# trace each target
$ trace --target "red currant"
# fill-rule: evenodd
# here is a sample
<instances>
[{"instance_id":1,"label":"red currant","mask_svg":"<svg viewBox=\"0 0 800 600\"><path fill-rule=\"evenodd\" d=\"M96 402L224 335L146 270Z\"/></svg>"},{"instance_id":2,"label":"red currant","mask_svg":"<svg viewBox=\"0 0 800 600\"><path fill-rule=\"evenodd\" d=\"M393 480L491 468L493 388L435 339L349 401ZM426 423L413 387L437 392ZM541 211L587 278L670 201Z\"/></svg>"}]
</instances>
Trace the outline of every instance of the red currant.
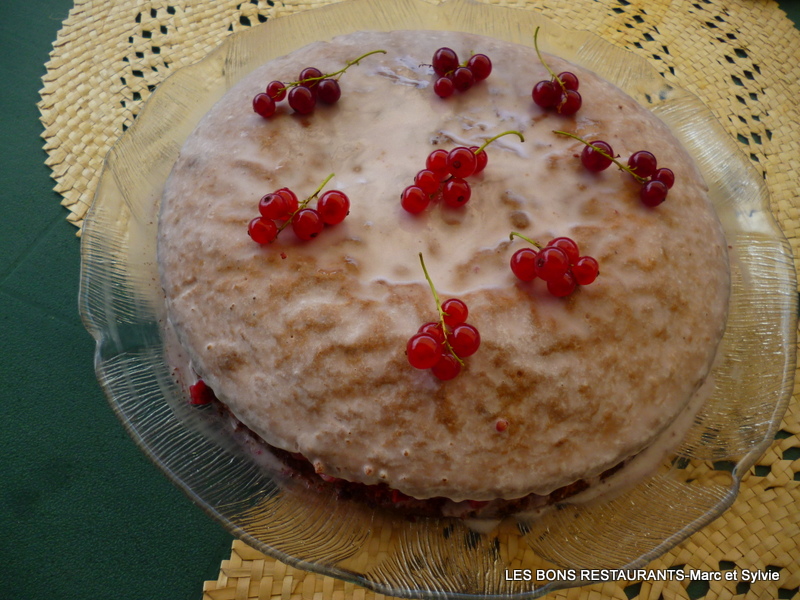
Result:
<instances>
[{"instance_id":1,"label":"red currant","mask_svg":"<svg viewBox=\"0 0 800 600\"><path fill-rule=\"evenodd\" d=\"M567 116L574 115L580 108L582 104L582 98L578 91L568 89L560 98L557 104L556 109L558 113Z\"/></svg>"},{"instance_id":2,"label":"red currant","mask_svg":"<svg viewBox=\"0 0 800 600\"><path fill-rule=\"evenodd\" d=\"M189 387L190 398L190 404L195 405L205 405L211 403L216 397L212 389L201 379Z\"/></svg>"},{"instance_id":3,"label":"red currant","mask_svg":"<svg viewBox=\"0 0 800 600\"><path fill-rule=\"evenodd\" d=\"M596 259L589 256L585 256L579 258L574 264L571 269L574 277L577 284L582 285L586 285L590 284L595 280L599 273L599 265Z\"/></svg>"},{"instance_id":4,"label":"red currant","mask_svg":"<svg viewBox=\"0 0 800 600\"><path fill-rule=\"evenodd\" d=\"M471 70L465 67L458 67L453 74L453 82L455 89L461 92L465 92L473 86L475 82L474 76Z\"/></svg>"},{"instance_id":5,"label":"red currant","mask_svg":"<svg viewBox=\"0 0 800 600\"><path fill-rule=\"evenodd\" d=\"M461 371L461 365L457 359L450 352L444 351L439 360L431 369L434 376L443 381L448 381L458 376Z\"/></svg>"},{"instance_id":6,"label":"red currant","mask_svg":"<svg viewBox=\"0 0 800 600\"><path fill-rule=\"evenodd\" d=\"M510 263L511 270L521 281L531 281L536 278L536 262L537 252L530 248L523 248L513 253Z\"/></svg>"},{"instance_id":7,"label":"red currant","mask_svg":"<svg viewBox=\"0 0 800 600\"><path fill-rule=\"evenodd\" d=\"M253 240L260 245L264 245L272 242L277 236L278 232L278 228L272 220L261 217L256 217L249 222L248 229L248 233Z\"/></svg>"},{"instance_id":8,"label":"red currant","mask_svg":"<svg viewBox=\"0 0 800 600\"><path fill-rule=\"evenodd\" d=\"M547 80L544 80L539 82L533 87L532 94L533 101L540 107L545 109L554 108L559 101L561 95L561 91L558 86L551 81Z\"/></svg>"},{"instance_id":9,"label":"red currant","mask_svg":"<svg viewBox=\"0 0 800 600\"><path fill-rule=\"evenodd\" d=\"M415 185L421 188L426 193L430 195L434 194L438 191L440 183L439 177L431 170L425 169L426 170L419 171L415 177L414 181Z\"/></svg>"},{"instance_id":10,"label":"red currant","mask_svg":"<svg viewBox=\"0 0 800 600\"><path fill-rule=\"evenodd\" d=\"M566 271L560 276L547 282L547 289L553 296L560 297L564 297L569 295L574 291L577 286L576 281L573 275L570 271Z\"/></svg>"},{"instance_id":11,"label":"red currant","mask_svg":"<svg viewBox=\"0 0 800 600\"><path fill-rule=\"evenodd\" d=\"M322 194L317 203L317 210L323 222L328 225L335 225L341 223L349 213L350 205L349 199L343 192L336 190L329 190Z\"/></svg>"},{"instance_id":12,"label":"red currant","mask_svg":"<svg viewBox=\"0 0 800 600\"><path fill-rule=\"evenodd\" d=\"M505 418L501 418L496 421L495 428L497 432L501 432L501 433L507 430L509 425L509 421Z\"/></svg>"},{"instance_id":13,"label":"red currant","mask_svg":"<svg viewBox=\"0 0 800 600\"><path fill-rule=\"evenodd\" d=\"M469 200L471 196L471 189L469 185L464 179L457 177L453 177L444 184L442 197L445 203L449 206L454 208L458 208L466 204Z\"/></svg>"},{"instance_id":14,"label":"red currant","mask_svg":"<svg viewBox=\"0 0 800 600\"><path fill-rule=\"evenodd\" d=\"M432 171L438 176L440 180L444 179L449 175L448 162L448 151L441 149L436 149L430 153L426 160L426 169Z\"/></svg>"},{"instance_id":15,"label":"red currant","mask_svg":"<svg viewBox=\"0 0 800 600\"><path fill-rule=\"evenodd\" d=\"M575 264L578 260L580 256L579 247L575 241L568 237L558 237L548 242L547 247L557 247L562 249L567 254L568 260L570 265Z\"/></svg>"},{"instance_id":16,"label":"red currant","mask_svg":"<svg viewBox=\"0 0 800 600\"><path fill-rule=\"evenodd\" d=\"M305 241L310 240L318 236L323 231L324 224L319 214L315 209L305 208L297 212L292 219L292 228L298 238Z\"/></svg>"},{"instance_id":17,"label":"red currant","mask_svg":"<svg viewBox=\"0 0 800 600\"><path fill-rule=\"evenodd\" d=\"M307 67L301 71L298 77L301 86L316 91L318 85L323 74L320 70L314 67ZM305 81L310 79L312 81Z\"/></svg>"},{"instance_id":18,"label":"red currant","mask_svg":"<svg viewBox=\"0 0 800 600\"><path fill-rule=\"evenodd\" d=\"M439 342L430 335L425 333L417 333L408 340L406 351L408 360L411 366L420 369L427 369L431 368L437 364L442 356Z\"/></svg>"},{"instance_id":19,"label":"red currant","mask_svg":"<svg viewBox=\"0 0 800 600\"><path fill-rule=\"evenodd\" d=\"M579 87L579 81L576 75L570 72L563 72L558 74L558 78L563 84L565 89L570 90L577 91ZM556 86L561 87L557 84L556 82Z\"/></svg>"},{"instance_id":20,"label":"red currant","mask_svg":"<svg viewBox=\"0 0 800 600\"><path fill-rule=\"evenodd\" d=\"M608 157L613 156L613 151L610 145L603 141L598 140L590 142L591 145L584 146L581 155L581 162L587 169L593 172L599 172L604 170L612 164L612 159ZM602 153L594 148L597 147Z\"/></svg>"},{"instance_id":21,"label":"red currant","mask_svg":"<svg viewBox=\"0 0 800 600\"><path fill-rule=\"evenodd\" d=\"M468 149L475 154L476 158L476 167L472 175L476 175L484 170L488 162L488 156L485 150L480 150L480 152L475 153L479 149L477 146L473 146Z\"/></svg>"},{"instance_id":22,"label":"red currant","mask_svg":"<svg viewBox=\"0 0 800 600\"><path fill-rule=\"evenodd\" d=\"M316 99L314 93L307 87L301 85L293 88L291 90L288 94L288 101L291 108L296 112L302 115L306 115L312 113L316 105Z\"/></svg>"},{"instance_id":23,"label":"red currant","mask_svg":"<svg viewBox=\"0 0 800 600\"><path fill-rule=\"evenodd\" d=\"M318 82L317 91L317 96L320 102L327 104L335 104L339 99L341 95L341 89L339 83L334 79L323 79Z\"/></svg>"},{"instance_id":24,"label":"red currant","mask_svg":"<svg viewBox=\"0 0 800 600\"><path fill-rule=\"evenodd\" d=\"M267 219L286 219L290 213L288 210L286 200L283 196L276 193L273 193L264 195L259 202L259 211L262 216Z\"/></svg>"},{"instance_id":25,"label":"red currant","mask_svg":"<svg viewBox=\"0 0 800 600\"><path fill-rule=\"evenodd\" d=\"M444 347L445 341L445 335L443 331L440 323L436 322L430 322L423 325L419 328L418 333L424 333L429 335L438 341L441 346Z\"/></svg>"},{"instance_id":26,"label":"red currant","mask_svg":"<svg viewBox=\"0 0 800 600\"><path fill-rule=\"evenodd\" d=\"M451 328L466 322L469 313L467 305L459 299L453 298L442 303L441 307L444 314L444 321L447 326Z\"/></svg>"},{"instance_id":27,"label":"red currant","mask_svg":"<svg viewBox=\"0 0 800 600\"><path fill-rule=\"evenodd\" d=\"M461 146L453 149L447 154L447 167L450 174L456 177L464 178L473 174L477 165L477 158L473 151L466 147Z\"/></svg>"},{"instance_id":28,"label":"red currant","mask_svg":"<svg viewBox=\"0 0 800 600\"><path fill-rule=\"evenodd\" d=\"M662 203L666 198L668 191L666 184L659 180L650 180L642 186L640 194L641 201L648 207L655 207Z\"/></svg>"},{"instance_id":29,"label":"red currant","mask_svg":"<svg viewBox=\"0 0 800 600\"><path fill-rule=\"evenodd\" d=\"M450 72L454 71L458 67L459 63L457 55L452 49L445 47L437 49L433 56L432 65L434 70L437 75L443 76Z\"/></svg>"},{"instance_id":30,"label":"red currant","mask_svg":"<svg viewBox=\"0 0 800 600\"><path fill-rule=\"evenodd\" d=\"M492 63L488 56L481 54L476 54L471 56L467 63L467 66L473 74L475 82L479 82L485 80L490 74L492 70Z\"/></svg>"},{"instance_id":31,"label":"red currant","mask_svg":"<svg viewBox=\"0 0 800 600\"><path fill-rule=\"evenodd\" d=\"M644 178L648 178L656 172L657 168L657 159L651 152L642 150L634 153L628 158L628 165L637 176Z\"/></svg>"},{"instance_id":32,"label":"red currant","mask_svg":"<svg viewBox=\"0 0 800 600\"><path fill-rule=\"evenodd\" d=\"M452 79L444 76L437 79L434 84L434 93L441 98L448 98L453 94L455 90L455 86Z\"/></svg>"},{"instance_id":33,"label":"red currant","mask_svg":"<svg viewBox=\"0 0 800 600\"><path fill-rule=\"evenodd\" d=\"M551 246L543 248L538 254L536 260L536 275L545 281L555 280L561 277L569 268L569 259L566 253L560 248Z\"/></svg>"},{"instance_id":34,"label":"red currant","mask_svg":"<svg viewBox=\"0 0 800 600\"><path fill-rule=\"evenodd\" d=\"M253 106L253 110L263 118L270 118L275 113L276 107L275 101L270 96L265 93L259 93L254 97L252 102Z\"/></svg>"},{"instance_id":35,"label":"red currant","mask_svg":"<svg viewBox=\"0 0 800 600\"><path fill-rule=\"evenodd\" d=\"M274 192L281 196L285 199L287 211L286 215L282 217L284 220L287 219L298 209L299 205L298 198L294 192L287 188L282 188Z\"/></svg>"},{"instance_id":36,"label":"red currant","mask_svg":"<svg viewBox=\"0 0 800 600\"><path fill-rule=\"evenodd\" d=\"M408 186L401 195L401 206L408 212L414 214L420 213L426 209L430 202L430 196L421 188L417 186Z\"/></svg>"},{"instance_id":37,"label":"red currant","mask_svg":"<svg viewBox=\"0 0 800 600\"><path fill-rule=\"evenodd\" d=\"M269 83L266 88L266 92L271 98L277 102L283 100L286 96L287 90L283 82L275 80Z\"/></svg>"},{"instance_id":38,"label":"red currant","mask_svg":"<svg viewBox=\"0 0 800 600\"><path fill-rule=\"evenodd\" d=\"M475 353L478 349L480 345L480 335L477 329L473 326L464 322L454 328L448 338L448 340L456 355L461 358L465 358Z\"/></svg>"},{"instance_id":39,"label":"red currant","mask_svg":"<svg viewBox=\"0 0 800 600\"><path fill-rule=\"evenodd\" d=\"M668 189L671 189L674 184L675 178L673 171L667 168L659 168L652 176L652 180L660 181L666 185Z\"/></svg>"}]
</instances>

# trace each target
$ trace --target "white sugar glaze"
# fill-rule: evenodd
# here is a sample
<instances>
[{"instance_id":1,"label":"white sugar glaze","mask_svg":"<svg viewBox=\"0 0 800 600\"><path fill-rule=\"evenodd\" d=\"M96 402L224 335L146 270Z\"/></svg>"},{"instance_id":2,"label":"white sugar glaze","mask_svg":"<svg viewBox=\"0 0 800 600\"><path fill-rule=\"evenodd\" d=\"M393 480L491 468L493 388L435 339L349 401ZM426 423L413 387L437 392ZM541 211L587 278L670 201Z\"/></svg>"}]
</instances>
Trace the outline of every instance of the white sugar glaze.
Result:
<instances>
[{"instance_id":1,"label":"white sugar glaze","mask_svg":"<svg viewBox=\"0 0 800 600\"><path fill-rule=\"evenodd\" d=\"M532 49L472 35L440 32L363 33L309 46L259 68L231 90L204 119L186 143L165 190L159 229L159 259L170 319L195 368L233 413L269 444L307 456L320 472L354 481L386 484L414 497L486 500L547 493L581 479L590 479L647 447L684 409L707 376L726 322L729 276L725 239L697 169L663 124L619 90L590 73L552 57L552 68L577 72L585 104L574 118L543 112L529 99L533 83L548 76ZM481 331L482 344L459 377L446 383L409 366L404 355L407 338L437 313L417 257L421 251L442 298L460 297L471 307L469 321ZM273 245L257 246L245 232L262 195L284 186L307 196L331 173L336 173L326 189L342 189L352 199L350 216L309 243L298 242L289 229ZM433 149L475 144L510 128L522 132L525 142L508 135L488 147L489 164L483 174L470 179L473 199L458 211L436 204L417 217L403 212L398 198ZM566 234L600 262L601 277L564 300L548 296L541 281L520 284L508 269L509 257L525 243L508 239L512 230L543 242ZM293 80L304 66L335 72L347 61L379 47L388 54L370 56L343 75L341 101L302 118L284 109L267 121L252 112L251 99L273 79ZM650 210L638 201L638 183L615 168L593 175L579 164L580 143L553 133L554 128L609 142L621 157L648 148L678 179L665 204ZM472 50L492 56L495 68L488 80L443 102L433 94L428 63L435 49L447 45L466 58ZM499 417L511 423L503 434L494 429Z\"/></svg>"}]
</instances>

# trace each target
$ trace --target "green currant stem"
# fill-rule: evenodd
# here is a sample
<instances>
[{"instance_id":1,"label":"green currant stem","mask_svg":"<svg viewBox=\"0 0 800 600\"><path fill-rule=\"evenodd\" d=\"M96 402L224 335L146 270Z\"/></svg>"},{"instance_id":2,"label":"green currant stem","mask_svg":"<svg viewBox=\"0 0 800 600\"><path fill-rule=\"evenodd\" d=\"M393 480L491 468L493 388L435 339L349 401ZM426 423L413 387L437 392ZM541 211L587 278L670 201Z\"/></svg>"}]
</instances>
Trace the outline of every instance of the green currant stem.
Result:
<instances>
[{"instance_id":1,"label":"green currant stem","mask_svg":"<svg viewBox=\"0 0 800 600\"><path fill-rule=\"evenodd\" d=\"M514 237L518 237L538 248L541 249L544 247L541 244L517 232L510 232L509 239L513 241Z\"/></svg>"},{"instance_id":2,"label":"green currant stem","mask_svg":"<svg viewBox=\"0 0 800 600\"><path fill-rule=\"evenodd\" d=\"M379 53L385 54L388 53L384 50L381 49L368 52L355 59L351 61L347 61L346 66L339 70L328 75L317 78L313 78L309 80L320 79L327 77L339 76L345 72L348 68L354 65L358 65L361 60L368 56Z\"/></svg>"},{"instance_id":3,"label":"green currant stem","mask_svg":"<svg viewBox=\"0 0 800 600\"><path fill-rule=\"evenodd\" d=\"M330 173L326 178L310 196L299 205L298 210L305 208L310 201L318 195L325 186L335 175L334 173Z\"/></svg>"},{"instance_id":4,"label":"green currant stem","mask_svg":"<svg viewBox=\"0 0 800 600\"><path fill-rule=\"evenodd\" d=\"M594 145L584 140L577 135L562 131L554 130L553 133L566 136L577 140L596 151L603 156L609 159L622 170L627 172L633 176L639 183L644 183L648 180L638 175L628 166L623 164L614 157L610 155L597 146Z\"/></svg>"},{"instance_id":5,"label":"green currant stem","mask_svg":"<svg viewBox=\"0 0 800 600\"><path fill-rule=\"evenodd\" d=\"M357 58L351 61L347 62L345 67L339 71L342 73L351 66L359 64L360 61L368 56L380 53L385 55L388 51L381 49L373 50L364 54ZM338 72L333 74L340 73Z\"/></svg>"},{"instance_id":6,"label":"green currant stem","mask_svg":"<svg viewBox=\"0 0 800 600\"><path fill-rule=\"evenodd\" d=\"M439 317L439 321L445 340L445 345L448 350L463 367L464 364L463 360L459 357L456 354L447 338L447 328L444 320L445 314L442 308L440 300L437 292L424 262L423 254L420 251L419 256L420 262L426 279L432 292L436 304Z\"/></svg>"},{"instance_id":7,"label":"green currant stem","mask_svg":"<svg viewBox=\"0 0 800 600\"><path fill-rule=\"evenodd\" d=\"M346 62L345 67L337 71L316 77L312 77L286 84L283 89L287 89L290 87L294 87L308 82L319 81L323 79L335 77L341 76L348 68L354 65L358 65L360 61L368 56L379 53L386 54L385 50L380 49L378 50L374 50L366 53L353 60Z\"/></svg>"},{"instance_id":8,"label":"green currant stem","mask_svg":"<svg viewBox=\"0 0 800 600\"><path fill-rule=\"evenodd\" d=\"M509 134L513 134L518 136L521 142L525 142L523 135L519 132L515 130L510 130L502 133L498 134L487 140L477 149L473 152L477 156L481 152L491 143L499 138Z\"/></svg>"},{"instance_id":9,"label":"green currant stem","mask_svg":"<svg viewBox=\"0 0 800 600\"><path fill-rule=\"evenodd\" d=\"M534 46L538 57L543 66L545 67L551 76L561 87L563 92L566 93L566 87L562 80L555 74L544 60L538 46L538 35L540 27L537 26L534 33Z\"/></svg>"},{"instance_id":10,"label":"green currant stem","mask_svg":"<svg viewBox=\"0 0 800 600\"><path fill-rule=\"evenodd\" d=\"M469 60L476 54L474 50L470 50L470 58L466 60L459 65L461 67L467 67L469 63ZM454 70L449 72L454 72Z\"/></svg>"},{"instance_id":11,"label":"green currant stem","mask_svg":"<svg viewBox=\"0 0 800 600\"><path fill-rule=\"evenodd\" d=\"M331 173L318 187L311 195L300 203L299 203L298 207L278 229L278 234L290 224L293 218L298 212L306 207L310 201L316 197L329 181L333 178L335 174Z\"/></svg>"}]
</instances>

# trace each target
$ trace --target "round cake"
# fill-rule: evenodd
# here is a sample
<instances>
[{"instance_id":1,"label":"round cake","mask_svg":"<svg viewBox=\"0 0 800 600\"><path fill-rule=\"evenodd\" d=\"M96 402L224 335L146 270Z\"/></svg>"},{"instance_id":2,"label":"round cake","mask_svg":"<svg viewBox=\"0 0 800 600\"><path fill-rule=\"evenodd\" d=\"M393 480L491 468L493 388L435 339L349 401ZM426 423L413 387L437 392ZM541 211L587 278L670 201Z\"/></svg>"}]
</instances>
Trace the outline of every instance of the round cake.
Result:
<instances>
[{"instance_id":1,"label":"round cake","mask_svg":"<svg viewBox=\"0 0 800 600\"><path fill-rule=\"evenodd\" d=\"M535 82L552 78L533 48L464 33L424 31L359 32L311 45L263 65L234 86L203 119L183 147L164 190L159 223L158 254L169 321L191 362L190 383L202 378L226 409L264 443L308 464L325 480L383 487L415 499L485 502L547 496L581 482L596 481L651 446L687 409L708 376L725 326L730 283L726 241L698 168L663 123L620 90L594 74L550 55L544 58L552 72L570 71L579 78L582 106L573 116L537 106L530 96ZM408 364L407 343L423 324L439 320L436 301L420 262L420 253L440 299L459 298L469 307L468 322L480 332L480 345L455 378L444 380ZM304 242L287 226L271 244L257 244L247 233L263 195L288 187L303 201L333 173L325 188L341 190L350 200L348 218ZM404 210L400 199L433 150L476 146L509 129L521 134L500 137L485 148L489 164L470 180L471 197L455 208L436 198L417 215ZM597 279L560 298L539 278L523 282L509 269L513 254L530 243L513 232L542 245L557 237L570 237L600 265ZM292 82L306 66L331 74L371 50L379 50L342 74L340 100L301 116L282 102L268 119L254 112L253 100L273 80ZM580 159L587 146L577 138L606 141L623 163L635 151L648 150L676 176L665 202L647 207L640 198L642 183L616 166L594 173ZM443 100L435 94L431 56L443 46L463 57L482 52L494 64L488 78Z\"/></svg>"}]
</instances>

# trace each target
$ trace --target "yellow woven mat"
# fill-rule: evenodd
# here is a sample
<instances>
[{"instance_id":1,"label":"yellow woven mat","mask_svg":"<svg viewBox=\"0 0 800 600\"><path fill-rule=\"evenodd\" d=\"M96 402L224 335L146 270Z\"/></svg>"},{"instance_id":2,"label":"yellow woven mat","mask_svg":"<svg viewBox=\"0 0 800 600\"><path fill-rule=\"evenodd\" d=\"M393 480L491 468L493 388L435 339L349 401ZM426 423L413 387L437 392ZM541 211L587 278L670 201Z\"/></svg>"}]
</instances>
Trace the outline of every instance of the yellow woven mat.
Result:
<instances>
[{"instance_id":1,"label":"yellow woven mat","mask_svg":"<svg viewBox=\"0 0 800 600\"><path fill-rule=\"evenodd\" d=\"M792 245L796 257L800 256L800 34L772 0L500 0L481 0L489 3L536 10L566 27L589 30L648 59L668 80L698 95L715 114L767 180L773 210ZM177 68L196 62L230 33L282 15L327 4L332 0L77 0L51 52L40 103L48 161L72 223L80 226L90 204L106 152L135 118L141 106L159 82ZM739 569L779 572L778 581L749 583L610 582L552 594L553 598L617 599L730 598L757 599L800 598L800 407L798 385L774 445L744 480L740 496L728 513L649 565L656 570L677 566L708 571ZM218 581L205 582L203 599L300 598L331 600L342 598L371 599L381 596L348 583L294 569L235 540L230 560L223 561Z\"/></svg>"}]
</instances>

